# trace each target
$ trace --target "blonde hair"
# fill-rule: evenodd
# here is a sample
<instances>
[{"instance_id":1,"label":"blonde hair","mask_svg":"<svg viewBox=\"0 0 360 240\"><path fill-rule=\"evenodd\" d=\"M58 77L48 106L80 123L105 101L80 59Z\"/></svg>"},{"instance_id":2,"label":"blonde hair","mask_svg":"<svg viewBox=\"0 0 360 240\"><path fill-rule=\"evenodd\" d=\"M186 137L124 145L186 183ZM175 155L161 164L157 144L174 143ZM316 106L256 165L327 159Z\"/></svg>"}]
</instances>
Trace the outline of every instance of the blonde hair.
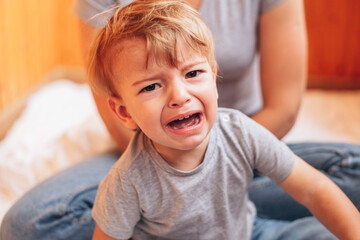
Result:
<instances>
[{"instance_id":1,"label":"blonde hair","mask_svg":"<svg viewBox=\"0 0 360 240\"><path fill-rule=\"evenodd\" d=\"M168 65L177 66L178 61L177 50L179 42L184 43L202 56L206 57L212 69L215 70L217 66L215 61L213 41L212 36L210 31L199 15L197 11L182 1L174 0L137 0L124 7L118 7L114 15L101 30L92 45L87 66L89 82L91 86L97 93L109 95L117 95L113 85L112 72L110 68L111 57L115 54L111 54L110 49L123 39L134 37L141 37L145 39L147 44L147 61L150 61L149 56L158 63L165 60Z\"/></svg>"}]
</instances>

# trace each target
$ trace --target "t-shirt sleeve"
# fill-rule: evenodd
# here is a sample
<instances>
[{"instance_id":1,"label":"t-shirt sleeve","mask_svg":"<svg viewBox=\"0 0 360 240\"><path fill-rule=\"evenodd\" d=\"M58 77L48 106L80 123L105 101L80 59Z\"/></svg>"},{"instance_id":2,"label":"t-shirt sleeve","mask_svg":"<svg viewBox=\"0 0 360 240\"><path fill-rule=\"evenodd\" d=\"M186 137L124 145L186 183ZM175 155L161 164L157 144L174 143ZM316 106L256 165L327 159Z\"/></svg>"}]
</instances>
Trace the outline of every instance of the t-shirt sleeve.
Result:
<instances>
[{"instance_id":1,"label":"t-shirt sleeve","mask_svg":"<svg viewBox=\"0 0 360 240\"><path fill-rule=\"evenodd\" d=\"M257 170L261 175L270 177L274 182L279 183L283 181L290 173L292 171L295 159L295 155L288 147L285 143L277 139L272 133L262 126L251 119L246 117L243 121L246 123L245 131L247 136L247 144L249 148L253 158L252 159L253 168Z\"/></svg>"},{"instance_id":2,"label":"t-shirt sleeve","mask_svg":"<svg viewBox=\"0 0 360 240\"><path fill-rule=\"evenodd\" d=\"M104 26L114 13L114 11L110 10L118 4L116 0L74 0L74 2L72 8L73 13L79 18L85 22L93 26L98 27L100 28Z\"/></svg>"},{"instance_id":3,"label":"t-shirt sleeve","mask_svg":"<svg viewBox=\"0 0 360 240\"><path fill-rule=\"evenodd\" d=\"M263 13L271 9L276 6L280 3L286 0L261 0L260 11L260 13Z\"/></svg>"},{"instance_id":4,"label":"t-shirt sleeve","mask_svg":"<svg viewBox=\"0 0 360 240\"><path fill-rule=\"evenodd\" d=\"M231 120L231 129L226 130L228 136L233 135L231 138L235 138L239 141L239 145L243 150L246 157L246 160L252 169L256 169L261 175L270 177L274 182L279 183L283 181L290 173L293 167L295 158L293 153L286 144L277 139L271 132L247 116L236 110L229 110L223 113L229 115L225 118L230 122ZM227 123L222 125L227 126Z\"/></svg>"},{"instance_id":5,"label":"t-shirt sleeve","mask_svg":"<svg viewBox=\"0 0 360 240\"><path fill-rule=\"evenodd\" d=\"M139 203L135 188L128 177L117 168L112 168L109 173L101 183L99 186L94 205L92 211L92 215L96 223L102 230L106 234L115 238L126 239L131 237L136 224L140 219Z\"/></svg>"}]
</instances>

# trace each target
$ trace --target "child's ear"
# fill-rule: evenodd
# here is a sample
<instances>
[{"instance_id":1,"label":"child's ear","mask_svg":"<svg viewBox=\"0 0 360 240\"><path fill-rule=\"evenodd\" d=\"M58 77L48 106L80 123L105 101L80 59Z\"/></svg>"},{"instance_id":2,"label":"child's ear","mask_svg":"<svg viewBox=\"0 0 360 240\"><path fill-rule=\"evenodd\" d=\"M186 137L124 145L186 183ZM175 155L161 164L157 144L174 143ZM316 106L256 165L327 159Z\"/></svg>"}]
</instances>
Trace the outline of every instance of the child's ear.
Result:
<instances>
[{"instance_id":1,"label":"child's ear","mask_svg":"<svg viewBox=\"0 0 360 240\"><path fill-rule=\"evenodd\" d=\"M138 127L134 120L133 120L131 116L128 112L125 105L124 106L123 100L119 97L112 96L108 98L108 103L111 110L115 113L118 118L122 123L124 125L131 130L136 130Z\"/></svg>"}]
</instances>

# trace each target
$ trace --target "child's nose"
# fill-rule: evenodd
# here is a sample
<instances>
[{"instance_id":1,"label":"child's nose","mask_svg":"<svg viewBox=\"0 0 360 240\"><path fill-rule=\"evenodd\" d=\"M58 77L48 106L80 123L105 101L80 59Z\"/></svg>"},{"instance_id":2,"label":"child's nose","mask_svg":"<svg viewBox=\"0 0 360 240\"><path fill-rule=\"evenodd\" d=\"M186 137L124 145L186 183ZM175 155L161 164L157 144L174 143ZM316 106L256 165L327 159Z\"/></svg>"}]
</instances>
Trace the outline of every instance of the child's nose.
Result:
<instances>
[{"instance_id":1,"label":"child's nose","mask_svg":"<svg viewBox=\"0 0 360 240\"><path fill-rule=\"evenodd\" d=\"M191 101L191 96L188 91L186 87L183 83L177 83L179 84L175 84L172 86L170 91L171 91L169 103L169 107L180 107Z\"/></svg>"}]
</instances>

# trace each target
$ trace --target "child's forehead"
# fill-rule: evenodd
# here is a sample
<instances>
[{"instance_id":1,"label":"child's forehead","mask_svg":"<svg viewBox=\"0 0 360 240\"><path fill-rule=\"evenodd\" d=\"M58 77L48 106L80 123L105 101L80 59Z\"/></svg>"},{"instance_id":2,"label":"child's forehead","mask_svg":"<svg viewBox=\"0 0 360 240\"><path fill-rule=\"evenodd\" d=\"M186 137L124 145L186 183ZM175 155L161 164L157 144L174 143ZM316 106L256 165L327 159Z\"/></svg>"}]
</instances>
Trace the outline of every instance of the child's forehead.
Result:
<instances>
[{"instance_id":1,"label":"child's forehead","mask_svg":"<svg viewBox=\"0 0 360 240\"><path fill-rule=\"evenodd\" d=\"M119 57L124 56L129 54L131 55L139 53L146 53L146 42L144 39L136 37L137 38L124 38L117 41L113 44L111 46L107 51L107 55L113 57Z\"/></svg>"},{"instance_id":2,"label":"child's forehead","mask_svg":"<svg viewBox=\"0 0 360 240\"><path fill-rule=\"evenodd\" d=\"M145 63L146 68L152 65L186 65L190 62L197 61L200 59L207 59L202 55L196 51L190 46L182 41L180 41L172 47L176 49L168 50L164 47L158 46L153 46L147 43L146 39L141 37L132 37L130 38L124 38L120 40L111 47L108 51L108 56L114 64L114 59L117 64L124 63L128 63L129 60L136 58L137 61Z\"/></svg>"}]
</instances>

